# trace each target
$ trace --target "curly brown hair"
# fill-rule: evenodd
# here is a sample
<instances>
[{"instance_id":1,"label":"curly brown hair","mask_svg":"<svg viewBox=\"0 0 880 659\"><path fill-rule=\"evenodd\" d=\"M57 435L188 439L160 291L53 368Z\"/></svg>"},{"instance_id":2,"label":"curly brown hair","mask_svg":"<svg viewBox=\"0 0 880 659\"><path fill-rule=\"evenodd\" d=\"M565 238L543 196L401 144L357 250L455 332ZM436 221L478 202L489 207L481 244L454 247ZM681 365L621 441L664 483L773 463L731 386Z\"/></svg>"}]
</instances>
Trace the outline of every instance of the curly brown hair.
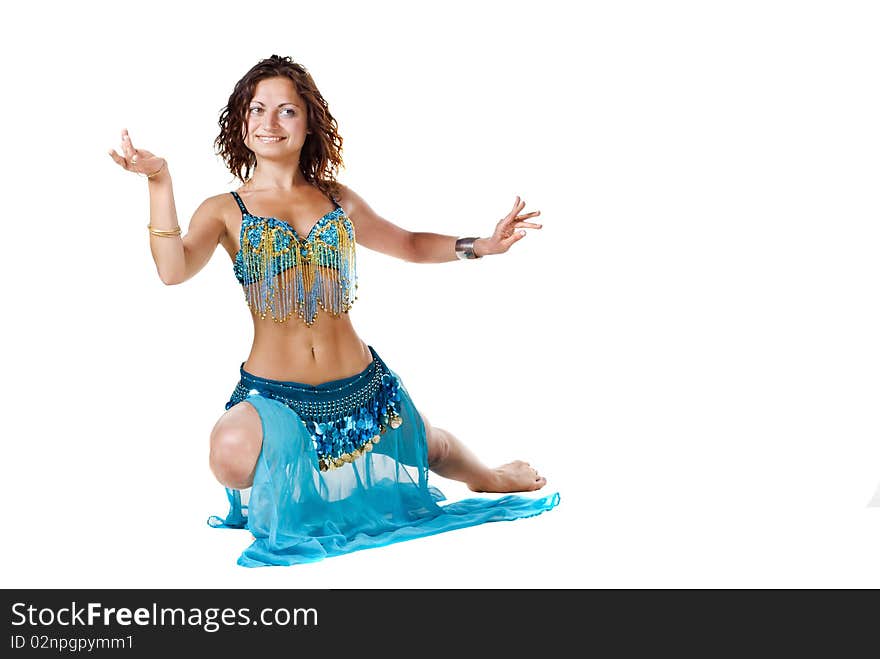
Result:
<instances>
[{"instance_id":1,"label":"curly brown hair","mask_svg":"<svg viewBox=\"0 0 880 659\"><path fill-rule=\"evenodd\" d=\"M263 79L281 76L289 78L294 84L298 93L306 104L308 125L311 132L307 137L300 154L300 168L306 179L324 193L336 198L339 191L336 175L339 168L344 166L342 158L342 139L338 132L336 119L330 114L327 103L319 91L312 77L305 67L286 56L273 55L253 66L235 85L226 105L221 111L219 120L220 132L214 142L216 154L221 156L230 172L243 183L250 177L256 165L256 158L253 152L245 146L241 131L246 123L248 105L253 97L257 83Z\"/></svg>"}]
</instances>

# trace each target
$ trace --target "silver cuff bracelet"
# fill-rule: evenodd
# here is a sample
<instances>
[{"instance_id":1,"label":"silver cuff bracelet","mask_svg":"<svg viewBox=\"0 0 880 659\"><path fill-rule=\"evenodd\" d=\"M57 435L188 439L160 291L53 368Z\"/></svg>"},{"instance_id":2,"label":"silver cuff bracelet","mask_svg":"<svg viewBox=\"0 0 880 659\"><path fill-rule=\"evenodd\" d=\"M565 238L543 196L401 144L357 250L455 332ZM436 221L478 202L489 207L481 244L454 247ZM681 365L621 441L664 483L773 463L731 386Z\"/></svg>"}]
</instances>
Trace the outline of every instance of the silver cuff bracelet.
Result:
<instances>
[{"instance_id":1,"label":"silver cuff bracelet","mask_svg":"<svg viewBox=\"0 0 880 659\"><path fill-rule=\"evenodd\" d=\"M474 251L474 243L479 237L467 237L457 239L455 245L455 252L458 259L466 260L469 259L482 258L481 256L477 256Z\"/></svg>"}]
</instances>

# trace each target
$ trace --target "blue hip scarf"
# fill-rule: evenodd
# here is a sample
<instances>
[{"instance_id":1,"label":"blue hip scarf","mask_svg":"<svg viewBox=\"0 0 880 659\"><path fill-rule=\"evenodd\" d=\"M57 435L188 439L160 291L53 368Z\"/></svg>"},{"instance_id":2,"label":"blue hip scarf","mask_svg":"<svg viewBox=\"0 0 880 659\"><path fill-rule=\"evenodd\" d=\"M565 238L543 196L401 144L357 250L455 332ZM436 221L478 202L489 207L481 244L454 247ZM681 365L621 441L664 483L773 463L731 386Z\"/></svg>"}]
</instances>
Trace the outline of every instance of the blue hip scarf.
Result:
<instances>
[{"instance_id":1,"label":"blue hip scarf","mask_svg":"<svg viewBox=\"0 0 880 659\"><path fill-rule=\"evenodd\" d=\"M231 509L225 518L213 516L207 521L212 527L249 529L255 540L239 557L238 564L249 567L296 564L483 523L534 516L557 505L559 494L538 498L517 495L472 498L440 506L445 497L437 488L428 485L427 439L424 424L399 376L385 364L371 345L372 361L363 371L353 376L316 385L265 379L240 370L240 378L225 409L244 401L254 406L262 421L262 446L251 487L244 490L226 489Z\"/></svg>"},{"instance_id":2,"label":"blue hip scarf","mask_svg":"<svg viewBox=\"0 0 880 659\"><path fill-rule=\"evenodd\" d=\"M396 429L403 423L397 408L399 400L399 383L373 348L369 346L374 360L360 373L350 377L317 385L310 385L266 379L245 372L242 362L240 370L241 378L226 406L226 410L254 393L281 402L297 414L311 435L321 471L338 468L372 450L389 428Z\"/></svg>"}]
</instances>

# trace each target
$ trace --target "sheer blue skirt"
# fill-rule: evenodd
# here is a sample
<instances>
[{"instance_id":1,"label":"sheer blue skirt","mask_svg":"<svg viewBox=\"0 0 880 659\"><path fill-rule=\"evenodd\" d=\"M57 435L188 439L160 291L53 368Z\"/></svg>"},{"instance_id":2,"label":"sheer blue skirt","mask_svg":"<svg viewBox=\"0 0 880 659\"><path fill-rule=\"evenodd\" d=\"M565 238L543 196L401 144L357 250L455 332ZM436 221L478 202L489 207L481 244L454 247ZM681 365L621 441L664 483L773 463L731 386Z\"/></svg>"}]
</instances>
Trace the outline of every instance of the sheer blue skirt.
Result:
<instances>
[{"instance_id":1,"label":"sheer blue skirt","mask_svg":"<svg viewBox=\"0 0 880 659\"><path fill-rule=\"evenodd\" d=\"M475 497L441 505L446 498L436 487L428 485L427 441L424 424L399 376L388 368L371 345L372 363L358 375L315 385L264 379L240 370L241 378L225 408L246 401L255 407L261 419L263 440L252 487L242 490L226 489L230 508L225 518L211 516L207 523L217 528L247 528L255 540L240 556L237 564L248 567L296 564L484 523L534 516L554 507L559 502L559 494L541 497L506 495L495 498Z\"/></svg>"}]
</instances>

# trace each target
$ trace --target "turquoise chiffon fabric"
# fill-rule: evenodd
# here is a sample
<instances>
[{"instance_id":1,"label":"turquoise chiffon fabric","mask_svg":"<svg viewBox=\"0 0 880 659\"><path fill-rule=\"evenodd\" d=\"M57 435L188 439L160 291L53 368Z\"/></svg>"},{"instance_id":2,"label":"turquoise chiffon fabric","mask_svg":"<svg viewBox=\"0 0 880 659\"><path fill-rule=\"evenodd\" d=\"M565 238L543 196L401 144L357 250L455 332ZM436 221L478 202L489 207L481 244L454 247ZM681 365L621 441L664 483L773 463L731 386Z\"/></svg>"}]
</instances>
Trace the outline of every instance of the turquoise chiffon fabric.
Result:
<instances>
[{"instance_id":1,"label":"turquoise chiffon fabric","mask_svg":"<svg viewBox=\"0 0 880 659\"><path fill-rule=\"evenodd\" d=\"M398 374L388 370L398 381L400 427L387 430L372 451L337 469L321 471L311 435L297 413L280 401L251 392L244 400L254 406L262 420L263 440L252 487L245 490L226 489L231 509L224 519L213 515L207 522L217 528L248 528L255 540L239 557L238 564L247 567L297 564L485 523L534 516L553 508L559 501L559 493L541 497L514 495L475 497L441 505L445 498L440 490L428 484L427 442L424 424ZM311 387L317 391L334 388L354 380L358 375Z\"/></svg>"}]
</instances>

